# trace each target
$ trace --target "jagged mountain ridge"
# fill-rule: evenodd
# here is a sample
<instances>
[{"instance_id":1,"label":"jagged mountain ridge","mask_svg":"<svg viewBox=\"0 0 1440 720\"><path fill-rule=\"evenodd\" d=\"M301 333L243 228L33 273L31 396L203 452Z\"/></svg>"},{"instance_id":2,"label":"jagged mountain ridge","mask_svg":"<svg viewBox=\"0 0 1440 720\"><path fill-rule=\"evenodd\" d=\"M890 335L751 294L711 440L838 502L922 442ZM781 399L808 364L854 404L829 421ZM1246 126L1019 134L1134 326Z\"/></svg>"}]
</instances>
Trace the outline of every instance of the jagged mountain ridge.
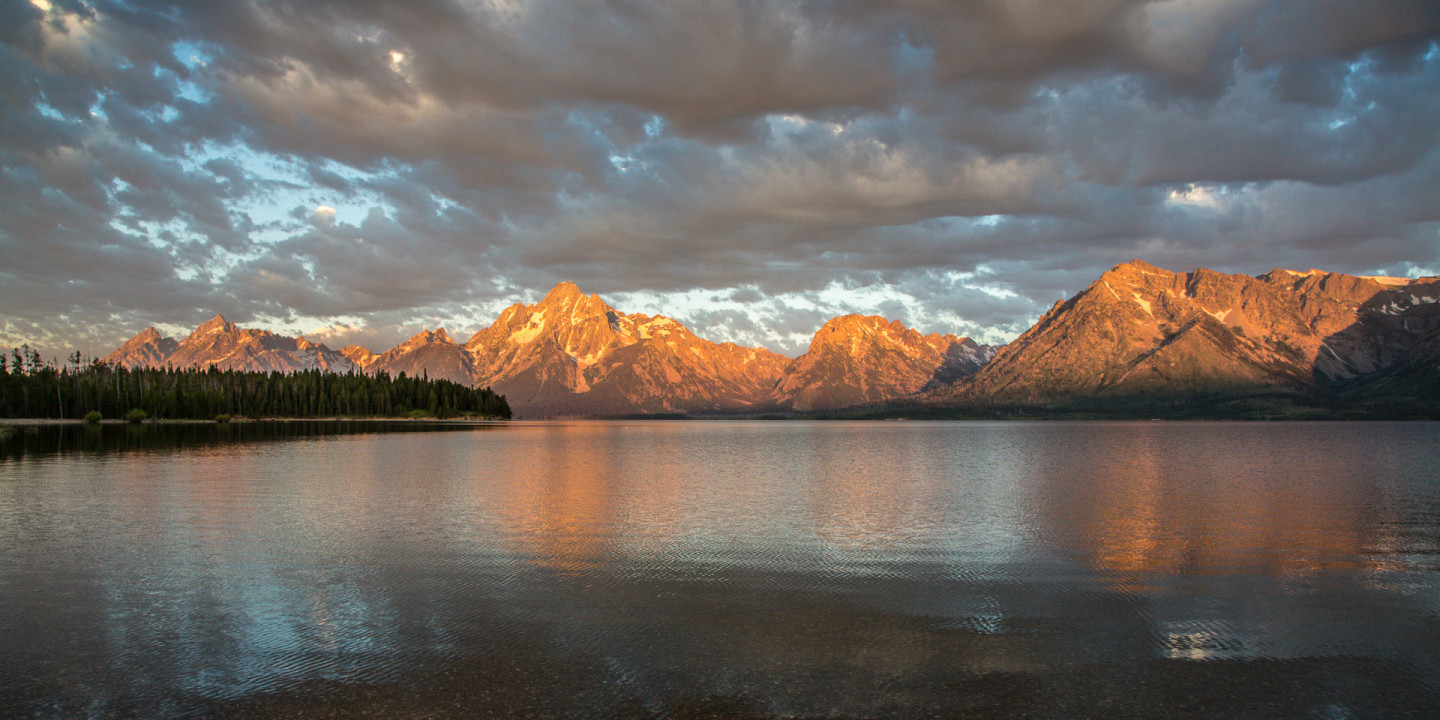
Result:
<instances>
[{"instance_id":1,"label":"jagged mountain ridge","mask_svg":"<svg viewBox=\"0 0 1440 720\"><path fill-rule=\"evenodd\" d=\"M295 339L294 347L323 348L314 354L339 371L421 375L490 388L505 396L520 417L607 415L650 413L724 413L830 409L853 403L897 399L974 373L995 350L952 335L924 335L882 318L839 317L818 331L808 353L794 359L766 350L704 340L670 317L620 313L596 295L586 295L572 283L560 283L537 304L515 304L461 346L443 330L424 331L382 354L354 344L335 351ZM128 365L209 365L262 370L281 369L286 339L263 331L241 330L217 316L179 344L150 329L128 342L106 360ZM270 349L270 354L235 351L246 344ZM292 358L296 370L310 367Z\"/></svg>"},{"instance_id":2,"label":"jagged mountain ridge","mask_svg":"<svg viewBox=\"0 0 1440 720\"><path fill-rule=\"evenodd\" d=\"M1317 271L1300 272L1278 269L1259 276L1229 275L1203 269L1177 274L1137 260L1113 267L1075 297L1059 303L969 380L932 394L931 402L961 405L976 402L1043 402L1075 396L1164 395L1253 391L1274 388L1304 389L1330 385L1371 374L1394 365L1440 324L1440 280L1363 277Z\"/></svg>"},{"instance_id":3,"label":"jagged mountain ridge","mask_svg":"<svg viewBox=\"0 0 1440 720\"><path fill-rule=\"evenodd\" d=\"M622 313L565 282L536 304L516 304L461 346L442 329L422 332L383 354L353 345L336 351L305 341L237 327L218 316L179 342L147 329L106 358L127 365L206 365L288 371L307 367L427 375L490 387L508 396L522 417L648 413L706 413L827 410L882 401L948 406L1041 403L1083 397L1158 397L1331 388L1358 402L1432 403L1440 384L1440 278L1387 278L1277 269L1258 276L1230 275L1203 269L1177 274L1137 260L1114 267L1071 299L1057 304L1012 344L997 349L950 335L923 335L880 317L849 316L833 319L817 332L807 353L791 360L768 350L705 341L671 318Z\"/></svg>"},{"instance_id":4,"label":"jagged mountain ridge","mask_svg":"<svg viewBox=\"0 0 1440 720\"><path fill-rule=\"evenodd\" d=\"M229 369L285 373L315 369L344 373L357 368L346 356L321 344L308 342L303 336L294 339L263 330L241 328L218 314L180 341L165 337L152 327L136 335L104 359L107 363L132 367L208 367L213 365L221 369Z\"/></svg>"}]
</instances>

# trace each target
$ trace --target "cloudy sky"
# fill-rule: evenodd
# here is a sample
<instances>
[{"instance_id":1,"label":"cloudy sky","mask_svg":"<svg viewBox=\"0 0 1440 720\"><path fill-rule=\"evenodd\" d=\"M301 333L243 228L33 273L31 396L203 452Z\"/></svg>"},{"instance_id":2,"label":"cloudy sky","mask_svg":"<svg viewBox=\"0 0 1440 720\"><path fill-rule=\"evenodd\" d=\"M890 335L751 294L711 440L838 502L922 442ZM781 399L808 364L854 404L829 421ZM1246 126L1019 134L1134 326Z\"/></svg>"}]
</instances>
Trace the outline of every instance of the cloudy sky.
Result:
<instances>
[{"instance_id":1,"label":"cloudy sky","mask_svg":"<svg viewBox=\"0 0 1440 720\"><path fill-rule=\"evenodd\" d=\"M798 353L824 319L846 312L879 313L919 328L1005 341L1108 267L1136 256L1176 271L1202 267L1255 274L1279 266L1402 276L1440 271L1440 3L1433 0L753 0L405 0L292 1L0 0L0 344L102 354L149 324L180 333L219 311L237 322L382 350L426 325L466 338L514 301L534 301L559 280L572 280L623 311L671 314L704 336Z\"/></svg>"}]
</instances>

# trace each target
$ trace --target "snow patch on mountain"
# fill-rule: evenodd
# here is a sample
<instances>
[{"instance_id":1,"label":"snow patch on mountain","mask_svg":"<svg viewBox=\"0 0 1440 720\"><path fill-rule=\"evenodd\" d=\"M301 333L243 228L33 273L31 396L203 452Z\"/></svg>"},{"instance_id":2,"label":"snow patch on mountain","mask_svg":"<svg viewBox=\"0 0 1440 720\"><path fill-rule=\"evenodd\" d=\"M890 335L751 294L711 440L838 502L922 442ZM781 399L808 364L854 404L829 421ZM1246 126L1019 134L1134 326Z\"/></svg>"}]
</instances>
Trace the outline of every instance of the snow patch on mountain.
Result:
<instances>
[{"instance_id":1,"label":"snow patch on mountain","mask_svg":"<svg viewBox=\"0 0 1440 720\"><path fill-rule=\"evenodd\" d=\"M1150 302L1142 298L1139 293L1132 290L1132 298L1147 314L1153 316L1152 306Z\"/></svg>"},{"instance_id":2,"label":"snow patch on mountain","mask_svg":"<svg viewBox=\"0 0 1440 720\"><path fill-rule=\"evenodd\" d=\"M526 324L510 334L510 341L521 344L532 342L545 331L545 310L540 310L530 316Z\"/></svg>"}]
</instances>

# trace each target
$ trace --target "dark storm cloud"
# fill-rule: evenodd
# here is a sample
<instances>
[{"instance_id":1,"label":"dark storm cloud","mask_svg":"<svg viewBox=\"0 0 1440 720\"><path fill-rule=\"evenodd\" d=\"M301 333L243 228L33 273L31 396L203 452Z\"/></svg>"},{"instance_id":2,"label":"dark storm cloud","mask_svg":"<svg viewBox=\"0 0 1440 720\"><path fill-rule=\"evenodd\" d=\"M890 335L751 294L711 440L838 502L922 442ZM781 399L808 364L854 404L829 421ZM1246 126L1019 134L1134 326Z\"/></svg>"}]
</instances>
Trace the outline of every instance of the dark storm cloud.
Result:
<instances>
[{"instance_id":1,"label":"dark storm cloud","mask_svg":"<svg viewBox=\"0 0 1440 720\"><path fill-rule=\"evenodd\" d=\"M442 321L464 336L514 299L534 300L557 280L573 280L626 309L674 314L703 334L796 352L824 319L842 312L880 312L922 329L1004 339L1114 263L1138 256L1165 267L1257 272L1285 264L1357 272L1434 272L1440 264L1440 3L1403 0L1357 3L1334 0L920 0L756 1L364 0L358 2L38 0L0 5L0 340L101 352L147 324L189 325L212 313L375 344Z\"/></svg>"}]
</instances>

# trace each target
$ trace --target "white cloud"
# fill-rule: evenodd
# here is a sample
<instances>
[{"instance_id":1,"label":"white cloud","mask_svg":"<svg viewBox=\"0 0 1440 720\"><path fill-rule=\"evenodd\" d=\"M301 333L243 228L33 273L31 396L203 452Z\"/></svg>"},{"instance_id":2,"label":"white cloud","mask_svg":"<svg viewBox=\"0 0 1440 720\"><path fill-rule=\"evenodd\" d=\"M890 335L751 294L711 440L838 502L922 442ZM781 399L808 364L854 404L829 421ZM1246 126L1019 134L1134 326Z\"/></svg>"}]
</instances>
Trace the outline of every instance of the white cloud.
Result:
<instances>
[{"instance_id":1,"label":"white cloud","mask_svg":"<svg viewBox=\"0 0 1440 720\"><path fill-rule=\"evenodd\" d=\"M1179 188L1172 189L1169 193L1167 198L1170 203L1200 207L1211 209L1217 209L1220 205L1219 192L1213 186L1191 183Z\"/></svg>"}]
</instances>

